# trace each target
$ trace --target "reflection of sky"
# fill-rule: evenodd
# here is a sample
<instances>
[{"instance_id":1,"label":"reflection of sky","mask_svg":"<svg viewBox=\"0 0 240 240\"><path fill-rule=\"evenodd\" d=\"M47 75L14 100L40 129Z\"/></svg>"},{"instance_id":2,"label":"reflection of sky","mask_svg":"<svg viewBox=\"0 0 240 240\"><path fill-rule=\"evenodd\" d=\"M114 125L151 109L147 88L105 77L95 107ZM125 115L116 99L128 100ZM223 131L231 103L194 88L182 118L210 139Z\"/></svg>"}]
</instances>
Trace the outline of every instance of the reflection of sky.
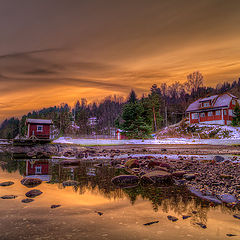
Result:
<instances>
[{"instance_id":1,"label":"reflection of sky","mask_svg":"<svg viewBox=\"0 0 240 240\"><path fill-rule=\"evenodd\" d=\"M205 83L212 86L218 83L235 80L239 77L240 37L239 27L240 19L239 10L240 2L236 0L228 1L210 0L194 1L185 0L153 1L136 0L128 1L69 1L55 0L43 2L27 0L23 3L17 0L2 2L0 10L0 28L1 34L0 57L0 120L7 116L18 115L40 107L54 105L63 102L73 103L78 98L86 97L91 101L95 99L102 99L105 95L114 94L126 96L133 87L140 96L150 88L153 83L161 84L163 82L171 83L175 81L185 82L187 74L199 69L205 77Z\"/></svg>"}]
</instances>

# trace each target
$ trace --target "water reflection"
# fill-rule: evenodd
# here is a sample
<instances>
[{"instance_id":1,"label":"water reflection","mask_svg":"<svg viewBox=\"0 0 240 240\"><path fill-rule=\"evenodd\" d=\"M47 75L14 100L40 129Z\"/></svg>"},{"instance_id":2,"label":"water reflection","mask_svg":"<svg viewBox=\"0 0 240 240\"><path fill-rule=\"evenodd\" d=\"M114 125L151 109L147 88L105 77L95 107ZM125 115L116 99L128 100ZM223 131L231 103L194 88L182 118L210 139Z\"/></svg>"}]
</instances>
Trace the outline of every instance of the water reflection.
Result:
<instances>
[{"instance_id":1,"label":"water reflection","mask_svg":"<svg viewBox=\"0 0 240 240\"><path fill-rule=\"evenodd\" d=\"M0 158L2 170L11 173L18 171L22 176L26 176L39 178L50 184L57 184L59 189L64 189L62 182L68 180L74 180L79 182L79 185L72 187L73 191L82 194L88 192L102 196L108 199L119 199L128 198L131 204L134 205L136 201L140 199L149 201L152 205L152 209L156 212L160 210L165 213L173 212L179 216L184 215L190 215L192 216L190 220L192 224L199 222L206 224L207 222L207 214L210 209L217 209L224 213L232 214L236 209L223 206L214 206L190 195L186 189L178 187L157 187L151 186L145 187L140 185L136 187L132 188L121 189L117 188L111 183L111 179L115 176L121 174L123 170L112 168L107 162L97 161L92 162L88 161L77 162L72 165L66 164L62 164L61 160L52 160L54 159L40 160L13 160L10 156L2 155Z\"/></svg>"}]
</instances>

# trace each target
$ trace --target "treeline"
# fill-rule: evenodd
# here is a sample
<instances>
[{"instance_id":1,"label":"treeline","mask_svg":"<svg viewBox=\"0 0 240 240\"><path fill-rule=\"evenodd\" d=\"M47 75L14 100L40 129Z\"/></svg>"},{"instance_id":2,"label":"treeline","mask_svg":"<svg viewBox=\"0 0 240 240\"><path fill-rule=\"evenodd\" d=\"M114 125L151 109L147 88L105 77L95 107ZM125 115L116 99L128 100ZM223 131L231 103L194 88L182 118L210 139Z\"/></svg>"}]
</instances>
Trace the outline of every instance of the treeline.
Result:
<instances>
[{"instance_id":1,"label":"treeline","mask_svg":"<svg viewBox=\"0 0 240 240\"><path fill-rule=\"evenodd\" d=\"M188 75L185 83L176 82L170 85L163 83L158 87L155 83L151 88L148 95L137 97L136 93L132 91L127 99L115 96L106 98L100 103L95 102L88 104L86 99L80 99L72 108L66 103L56 106L42 109L38 111L34 111L24 115L21 119L15 118L6 119L1 125L0 130L0 138L12 138L18 135L26 135L26 128L25 124L26 118L39 118L52 119L55 127L59 133L63 135L102 134L110 134L114 127L119 127L127 132L134 137L147 137L149 133L154 132L165 126L179 122L185 117L185 111L188 105L195 100L201 97L229 92L240 98L240 78L232 83L226 82L222 84L218 84L215 88L204 86L204 80L203 75L198 71ZM90 120L92 117L92 123Z\"/></svg>"}]
</instances>

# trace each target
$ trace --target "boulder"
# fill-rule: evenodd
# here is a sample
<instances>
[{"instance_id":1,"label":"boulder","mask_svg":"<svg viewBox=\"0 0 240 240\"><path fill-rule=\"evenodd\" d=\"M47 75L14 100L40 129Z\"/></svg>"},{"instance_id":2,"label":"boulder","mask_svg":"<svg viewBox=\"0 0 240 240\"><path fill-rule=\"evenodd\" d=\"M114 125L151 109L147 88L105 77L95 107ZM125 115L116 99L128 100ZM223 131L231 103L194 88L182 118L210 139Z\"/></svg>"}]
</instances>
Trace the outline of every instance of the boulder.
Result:
<instances>
[{"instance_id":1,"label":"boulder","mask_svg":"<svg viewBox=\"0 0 240 240\"><path fill-rule=\"evenodd\" d=\"M138 168L139 166L139 161L136 159L132 159L128 160L125 164L125 167L132 168Z\"/></svg>"},{"instance_id":2,"label":"boulder","mask_svg":"<svg viewBox=\"0 0 240 240\"><path fill-rule=\"evenodd\" d=\"M18 196L14 195L5 195L0 198L4 199L14 199Z\"/></svg>"},{"instance_id":3,"label":"boulder","mask_svg":"<svg viewBox=\"0 0 240 240\"><path fill-rule=\"evenodd\" d=\"M228 194L221 194L223 195L219 195L218 197L222 202L230 204L234 204L238 202L238 201L235 196Z\"/></svg>"},{"instance_id":4,"label":"boulder","mask_svg":"<svg viewBox=\"0 0 240 240\"><path fill-rule=\"evenodd\" d=\"M172 175L170 173L163 171L152 171L145 174L141 177L141 181L144 183L150 183L152 182L158 184L162 184L166 185L173 184L173 182Z\"/></svg>"},{"instance_id":5,"label":"boulder","mask_svg":"<svg viewBox=\"0 0 240 240\"><path fill-rule=\"evenodd\" d=\"M14 182L10 181L6 181L8 182L4 182L0 183L0 186L9 186L14 184Z\"/></svg>"},{"instance_id":6,"label":"boulder","mask_svg":"<svg viewBox=\"0 0 240 240\"><path fill-rule=\"evenodd\" d=\"M51 205L51 207L52 209L60 207L62 205Z\"/></svg>"},{"instance_id":7,"label":"boulder","mask_svg":"<svg viewBox=\"0 0 240 240\"><path fill-rule=\"evenodd\" d=\"M172 173L173 177L177 178L181 178L187 173L185 171L176 171Z\"/></svg>"},{"instance_id":8,"label":"boulder","mask_svg":"<svg viewBox=\"0 0 240 240\"><path fill-rule=\"evenodd\" d=\"M79 182L74 180L66 180L68 181L64 181L62 184L64 187L69 186L75 186L79 185Z\"/></svg>"},{"instance_id":9,"label":"boulder","mask_svg":"<svg viewBox=\"0 0 240 240\"><path fill-rule=\"evenodd\" d=\"M120 175L118 176L117 176L113 178L112 178L111 182L115 185L119 187L131 187L136 186L139 182L139 178L137 176L133 175Z\"/></svg>"},{"instance_id":10,"label":"boulder","mask_svg":"<svg viewBox=\"0 0 240 240\"><path fill-rule=\"evenodd\" d=\"M194 174L185 174L184 173L183 178L190 181L195 179L196 177L196 175Z\"/></svg>"},{"instance_id":11,"label":"boulder","mask_svg":"<svg viewBox=\"0 0 240 240\"><path fill-rule=\"evenodd\" d=\"M224 157L220 156L214 156L213 160L216 162L220 162L224 161Z\"/></svg>"},{"instance_id":12,"label":"boulder","mask_svg":"<svg viewBox=\"0 0 240 240\"><path fill-rule=\"evenodd\" d=\"M25 203L29 203L33 201L34 201L34 199L28 198L24 199L20 202Z\"/></svg>"},{"instance_id":13,"label":"boulder","mask_svg":"<svg viewBox=\"0 0 240 240\"><path fill-rule=\"evenodd\" d=\"M236 214L234 215L233 216L233 217L240 220L240 214Z\"/></svg>"},{"instance_id":14,"label":"boulder","mask_svg":"<svg viewBox=\"0 0 240 240\"><path fill-rule=\"evenodd\" d=\"M42 192L40 190L34 189L32 190L31 190L25 194L27 196L25 197L34 198L42 194Z\"/></svg>"},{"instance_id":15,"label":"boulder","mask_svg":"<svg viewBox=\"0 0 240 240\"><path fill-rule=\"evenodd\" d=\"M30 188L36 187L37 186L41 184L42 182L42 180L37 178L24 178L21 180L21 184L22 184L27 187Z\"/></svg>"},{"instance_id":16,"label":"boulder","mask_svg":"<svg viewBox=\"0 0 240 240\"><path fill-rule=\"evenodd\" d=\"M173 216L169 216L171 215L167 216L167 217L170 221L174 222L178 220L179 219Z\"/></svg>"}]
</instances>

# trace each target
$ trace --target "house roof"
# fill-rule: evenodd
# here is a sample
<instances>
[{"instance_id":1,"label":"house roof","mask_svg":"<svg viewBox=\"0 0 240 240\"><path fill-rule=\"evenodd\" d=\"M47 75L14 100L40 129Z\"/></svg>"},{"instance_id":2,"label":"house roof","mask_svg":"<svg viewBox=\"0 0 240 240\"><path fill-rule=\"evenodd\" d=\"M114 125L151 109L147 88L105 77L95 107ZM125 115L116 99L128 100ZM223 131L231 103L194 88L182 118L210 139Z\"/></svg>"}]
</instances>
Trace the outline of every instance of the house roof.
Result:
<instances>
[{"instance_id":1,"label":"house roof","mask_svg":"<svg viewBox=\"0 0 240 240\"><path fill-rule=\"evenodd\" d=\"M47 124L52 125L53 124L52 120L46 119L28 119L27 118L26 123L41 124Z\"/></svg>"},{"instance_id":2,"label":"house roof","mask_svg":"<svg viewBox=\"0 0 240 240\"><path fill-rule=\"evenodd\" d=\"M214 109L218 109L224 107L228 107L232 98L238 99L237 98L237 97L231 94L226 93L221 95L216 95L206 98L199 99L196 101L190 104L186 111L186 112L190 112L194 111L203 110L207 108L205 108L203 109L201 107L201 103L205 101L216 99L217 100L213 101L213 105L209 107L207 109ZM240 103L239 99L238 102Z\"/></svg>"}]
</instances>

